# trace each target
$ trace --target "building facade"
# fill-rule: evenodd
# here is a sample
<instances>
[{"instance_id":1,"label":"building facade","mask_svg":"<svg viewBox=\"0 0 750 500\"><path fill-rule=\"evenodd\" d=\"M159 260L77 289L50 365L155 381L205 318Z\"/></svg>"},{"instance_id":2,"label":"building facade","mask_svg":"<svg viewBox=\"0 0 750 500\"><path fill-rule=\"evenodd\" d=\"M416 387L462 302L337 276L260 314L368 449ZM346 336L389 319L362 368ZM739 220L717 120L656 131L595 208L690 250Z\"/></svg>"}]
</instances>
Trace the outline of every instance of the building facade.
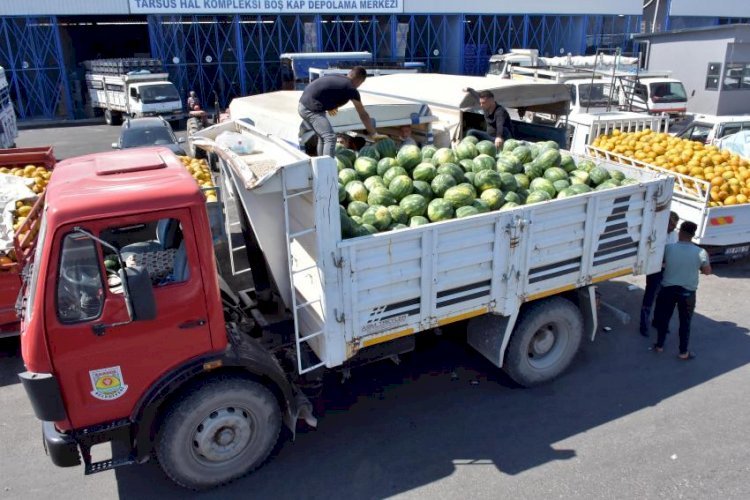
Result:
<instances>
[{"instance_id":1,"label":"building facade","mask_svg":"<svg viewBox=\"0 0 750 500\"><path fill-rule=\"evenodd\" d=\"M451 0L29 0L0 2L0 66L6 67L13 90L12 94L20 119L81 117L87 113L82 61L106 57L158 57L183 95L194 89L205 102L213 102L214 91L224 107L232 97L273 90L280 87L279 55L285 52L326 51L368 51L381 61L423 61L429 71L462 74L484 74L490 55L515 48L535 48L545 55L594 53L598 50L632 51L631 34L650 30L653 20L645 18L642 0L622 0L607 2L596 0L526 0L523 5L507 0L478 0L462 3ZM741 18L747 8L734 0L714 0ZM661 0L652 17L679 6L689 0ZM700 23L719 23L726 18L700 16Z\"/></svg>"}]
</instances>

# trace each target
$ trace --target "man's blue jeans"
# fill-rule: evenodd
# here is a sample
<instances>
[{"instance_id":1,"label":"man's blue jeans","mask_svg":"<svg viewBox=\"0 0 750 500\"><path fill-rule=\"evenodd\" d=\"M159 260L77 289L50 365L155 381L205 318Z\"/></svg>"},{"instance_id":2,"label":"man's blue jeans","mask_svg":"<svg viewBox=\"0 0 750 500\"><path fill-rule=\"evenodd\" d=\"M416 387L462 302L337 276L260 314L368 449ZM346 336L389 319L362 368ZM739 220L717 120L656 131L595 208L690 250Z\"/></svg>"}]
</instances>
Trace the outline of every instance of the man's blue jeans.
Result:
<instances>
[{"instance_id":1,"label":"man's blue jeans","mask_svg":"<svg viewBox=\"0 0 750 500\"><path fill-rule=\"evenodd\" d=\"M327 117L326 112L318 112L310 110L301 103L298 106L298 112L301 118L311 127L318 137L317 152L318 156L326 155L334 158L335 152L336 136L330 122Z\"/></svg>"}]
</instances>

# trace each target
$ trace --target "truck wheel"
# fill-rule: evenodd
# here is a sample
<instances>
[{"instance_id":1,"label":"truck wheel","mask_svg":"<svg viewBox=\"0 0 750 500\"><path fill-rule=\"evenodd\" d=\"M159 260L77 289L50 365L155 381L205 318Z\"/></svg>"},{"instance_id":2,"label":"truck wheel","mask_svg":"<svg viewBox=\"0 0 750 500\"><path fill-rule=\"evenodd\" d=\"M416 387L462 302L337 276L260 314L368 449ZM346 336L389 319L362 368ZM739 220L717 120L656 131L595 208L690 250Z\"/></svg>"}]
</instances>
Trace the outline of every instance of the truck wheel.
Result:
<instances>
[{"instance_id":1,"label":"truck wheel","mask_svg":"<svg viewBox=\"0 0 750 500\"><path fill-rule=\"evenodd\" d=\"M122 116L119 112L114 112L106 108L104 112L105 124L112 126L119 125L121 122Z\"/></svg>"},{"instance_id":2,"label":"truck wheel","mask_svg":"<svg viewBox=\"0 0 750 500\"><path fill-rule=\"evenodd\" d=\"M508 347L504 368L510 377L519 384L527 387L546 382L560 375L571 363L580 346L583 333L583 319L579 309L571 302L558 296L530 304L523 314L513 333Z\"/></svg>"},{"instance_id":3,"label":"truck wheel","mask_svg":"<svg viewBox=\"0 0 750 500\"><path fill-rule=\"evenodd\" d=\"M277 441L281 425L281 414L276 398L265 386L249 380L238 378L209 379L174 404L166 416L156 443L157 456L163 470L174 482L184 487L197 490L213 487L245 475L260 465L266 458Z\"/></svg>"}]
</instances>

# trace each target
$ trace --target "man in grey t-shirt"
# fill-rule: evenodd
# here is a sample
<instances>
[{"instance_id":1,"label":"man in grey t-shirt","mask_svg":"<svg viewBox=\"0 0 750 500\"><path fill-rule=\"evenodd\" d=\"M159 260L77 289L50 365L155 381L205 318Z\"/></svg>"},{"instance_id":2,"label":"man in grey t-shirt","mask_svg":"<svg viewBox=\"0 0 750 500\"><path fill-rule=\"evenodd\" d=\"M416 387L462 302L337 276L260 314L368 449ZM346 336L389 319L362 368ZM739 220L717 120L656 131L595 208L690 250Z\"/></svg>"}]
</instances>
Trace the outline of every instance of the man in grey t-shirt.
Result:
<instances>
[{"instance_id":1,"label":"man in grey t-shirt","mask_svg":"<svg viewBox=\"0 0 750 500\"><path fill-rule=\"evenodd\" d=\"M678 242L665 246L664 265L661 288L657 297L654 315L658 334L657 341L652 350L662 352L672 314L676 305L678 310L680 324L679 329L679 358L685 360L693 359L695 355L688 350L690 326L696 303L696 292L699 280L699 273L710 274L711 268L706 251L691 242L697 228L696 224L687 220L679 227Z\"/></svg>"}]
</instances>

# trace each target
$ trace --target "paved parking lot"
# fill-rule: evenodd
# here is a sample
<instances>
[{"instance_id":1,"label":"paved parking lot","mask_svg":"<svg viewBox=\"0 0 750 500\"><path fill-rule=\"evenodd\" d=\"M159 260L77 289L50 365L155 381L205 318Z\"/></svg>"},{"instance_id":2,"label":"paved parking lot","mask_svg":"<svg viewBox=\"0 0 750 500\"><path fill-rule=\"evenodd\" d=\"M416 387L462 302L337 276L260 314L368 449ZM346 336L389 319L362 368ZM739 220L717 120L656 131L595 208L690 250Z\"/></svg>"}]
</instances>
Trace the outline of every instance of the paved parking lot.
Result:
<instances>
[{"instance_id":1,"label":"paved parking lot","mask_svg":"<svg viewBox=\"0 0 750 500\"><path fill-rule=\"evenodd\" d=\"M716 266L714 275L701 278L691 347L699 356L689 363L676 360L677 335L670 337L664 354L648 352L649 341L637 335L637 324L622 325L605 309L600 316L601 328L594 342L586 342L568 373L554 382L535 389L521 389L465 344L460 326L444 331L442 336L420 334L417 351L403 357L400 366L386 361L353 371L350 381L331 373L324 388L318 430L301 429L293 443L287 435L261 470L224 488L198 495L207 498L380 498L390 496L444 498L699 498L750 499L750 405L747 386L750 379L750 322L746 300L750 295L750 260ZM185 498L185 492L171 484L154 463L84 477L81 469L56 469L43 453L39 427L15 374L23 369L16 338L0 342L0 498ZM115 129L104 126L23 131L18 145L39 145L54 141L59 158L108 148ZM600 288L604 298L637 319L644 278L638 276L605 283Z\"/></svg>"}]
</instances>

